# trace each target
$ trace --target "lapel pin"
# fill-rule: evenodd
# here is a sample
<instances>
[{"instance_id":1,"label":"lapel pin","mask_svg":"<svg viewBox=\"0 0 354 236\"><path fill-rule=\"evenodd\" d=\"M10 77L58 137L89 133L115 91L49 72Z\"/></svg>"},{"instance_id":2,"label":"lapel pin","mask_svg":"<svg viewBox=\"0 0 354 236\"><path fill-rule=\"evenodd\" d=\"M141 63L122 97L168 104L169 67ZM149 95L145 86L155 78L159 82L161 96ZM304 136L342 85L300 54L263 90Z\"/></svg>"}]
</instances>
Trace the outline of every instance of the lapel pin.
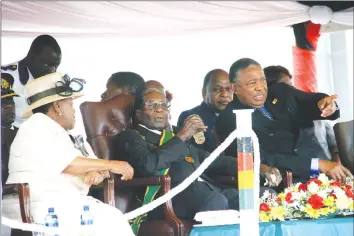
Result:
<instances>
[{"instance_id":1,"label":"lapel pin","mask_svg":"<svg viewBox=\"0 0 354 236\"><path fill-rule=\"evenodd\" d=\"M276 104L278 100L275 98L272 102L272 104Z\"/></svg>"}]
</instances>

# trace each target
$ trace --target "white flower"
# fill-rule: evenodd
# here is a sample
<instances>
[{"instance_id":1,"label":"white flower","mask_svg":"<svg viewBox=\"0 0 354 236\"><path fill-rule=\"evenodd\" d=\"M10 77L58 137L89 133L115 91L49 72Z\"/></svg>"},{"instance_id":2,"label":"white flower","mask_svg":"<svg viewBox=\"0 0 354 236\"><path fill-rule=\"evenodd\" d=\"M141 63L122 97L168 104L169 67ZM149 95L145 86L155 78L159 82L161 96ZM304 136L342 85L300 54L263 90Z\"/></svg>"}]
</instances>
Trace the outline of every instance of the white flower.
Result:
<instances>
[{"instance_id":1,"label":"white flower","mask_svg":"<svg viewBox=\"0 0 354 236\"><path fill-rule=\"evenodd\" d=\"M308 191L313 194L317 193L319 189L319 187L315 182L311 182L308 186Z\"/></svg>"},{"instance_id":2,"label":"white flower","mask_svg":"<svg viewBox=\"0 0 354 236\"><path fill-rule=\"evenodd\" d=\"M334 189L334 193L337 197L337 198L341 197L345 197L346 198L347 197L344 191L340 188L334 188L333 191Z\"/></svg>"},{"instance_id":3,"label":"white flower","mask_svg":"<svg viewBox=\"0 0 354 236\"><path fill-rule=\"evenodd\" d=\"M327 198L329 194L324 190L320 190L317 194L324 199L326 199Z\"/></svg>"},{"instance_id":4,"label":"white flower","mask_svg":"<svg viewBox=\"0 0 354 236\"><path fill-rule=\"evenodd\" d=\"M299 191L300 197L302 199L306 198L308 194L305 192L301 191L300 193Z\"/></svg>"},{"instance_id":5,"label":"white flower","mask_svg":"<svg viewBox=\"0 0 354 236\"><path fill-rule=\"evenodd\" d=\"M261 198L263 201L269 198L270 194L269 190L265 190L262 197Z\"/></svg>"},{"instance_id":6,"label":"white flower","mask_svg":"<svg viewBox=\"0 0 354 236\"><path fill-rule=\"evenodd\" d=\"M301 199L302 195L302 193L300 192L295 192L293 193L292 194L292 200L297 201L299 201Z\"/></svg>"},{"instance_id":7,"label":"white flower","mask_svg":"<svg viewBox=\"0 0 354 236\"><path fill-rule=\"evenodd\" d=\"M337 194L336 207L341 210L348 209L350 204L350 199L348 197L344 196L338 196Z\"/></svg>"},{"instance_id":8,"label":"white flower","mask_svg":"<svg viewBox=\"0 0 354 236\"><path fill-rule=\"evenodd\" d=\"M321 173L318 178L322 183L326 183L329 182L329 179L325 174Z\"/></svg>"}]
</instances>

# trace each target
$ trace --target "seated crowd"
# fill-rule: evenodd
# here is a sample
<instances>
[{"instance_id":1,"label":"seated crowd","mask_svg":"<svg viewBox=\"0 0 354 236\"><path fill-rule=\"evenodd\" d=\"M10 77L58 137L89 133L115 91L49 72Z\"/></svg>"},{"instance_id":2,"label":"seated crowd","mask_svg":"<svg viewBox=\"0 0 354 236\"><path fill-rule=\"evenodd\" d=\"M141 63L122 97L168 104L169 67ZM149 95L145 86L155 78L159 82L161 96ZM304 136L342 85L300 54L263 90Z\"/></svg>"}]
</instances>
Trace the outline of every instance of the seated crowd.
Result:
<instances>
[{"instance_id":1,"label":"seated crowd","mask_svg":"<svg viewBox=\"0 0 354 236\"><path fill-rule=\"evenodd\" d=\"M2 184L19 183L29 183L31 191L31 212L34 222L42 222L47 213L48 205L57 206L59 212L67 216L65 224L69 225L80 214L83 203L87 203L99 217L99 223L113 231L117 229L125 235L133 235L131 228L119 210L87 197L91 185L98 185L112 174L118 174L124 182L133 178L169 174L173 188L191 175L219 144L224 141L236 127L234 109L254 109L252 116L252 126L259 139L261 158L260 175L269 183L269 187L261 187L261 193L266 190L275 192L282 181L281 172L291 170L295 182L304 182L322 172L339 181L353 175L340 162L333 130L328 120L336 120L340 115L340 110L335 101L336 97L321 93L302 92L291 85L291 75L287 69L281 66L271 66L263 69L257 61L249 58L239 59L231 65L229 73L220 69L215 69L207 73L201 85L203 102L198 106L180 113L176 127L171 124L171 95L158 80L144 81L143 77L133 72L118 72L111 75L101 96L103 102L123 93L135 96L132 118L132 128L121 132L112 138L115 160L104 160L96 156L86 142L69 134L75 123L75 112L72 101L80 96L85 82L56 72L61 60L61 50L55 39L48 35L41 35L34 40L26 57L19 62L2 67L1 77L2 81L1 96ZM177 216L182 219L192 220L197 212L210 210L239 209L239 194L237 188L221 186L213 180L212 175L237 176L237 141L235 140L215 162L201 176L182 192L172 199L174 210ZM19 205L14 196L5 196L3 200L3 215L20 221ZM163 208L159 207L148 213L148 219L159 219L163 217ZM145 197L157 195L159 188L146 189ZM205 141L200 143L193 135L204 131ZM147 199L141 199L145 204Z\"/></svg>"}]
</instances>

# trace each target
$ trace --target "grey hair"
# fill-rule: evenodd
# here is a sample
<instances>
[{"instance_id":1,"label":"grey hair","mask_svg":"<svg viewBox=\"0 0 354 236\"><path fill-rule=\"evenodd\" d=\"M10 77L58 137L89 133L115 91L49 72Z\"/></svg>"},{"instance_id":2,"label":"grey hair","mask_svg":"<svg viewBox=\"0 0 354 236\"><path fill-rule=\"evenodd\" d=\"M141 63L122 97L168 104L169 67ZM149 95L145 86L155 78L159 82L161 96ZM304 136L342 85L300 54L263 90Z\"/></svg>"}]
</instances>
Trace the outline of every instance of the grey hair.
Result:
<instances>
[{"instance_id":1,"label":"grey hair","mask_svg":"<svg viewBox=\"0 0 354 236\"><path fill-rule=\"evenodd\" d=\"M256 61L252 59L248 58L241 58L233 63L230 68L229 73L229 79L231 83L235 83L239 78L239 73L245 69L251 66L260 66L260 64Z\"/></svg>"},{"instance_id":2,"label":"grey hair","mask_svg":"<svg viewBox=\"0 0 354 236\"><path fill-rule=\"evenodd\" d=\"M150 92L158 92L165 96L166 98L166 94L164 90L156 88L149 88L144 91L144 95Z\"/></svg>"}]
</instances>

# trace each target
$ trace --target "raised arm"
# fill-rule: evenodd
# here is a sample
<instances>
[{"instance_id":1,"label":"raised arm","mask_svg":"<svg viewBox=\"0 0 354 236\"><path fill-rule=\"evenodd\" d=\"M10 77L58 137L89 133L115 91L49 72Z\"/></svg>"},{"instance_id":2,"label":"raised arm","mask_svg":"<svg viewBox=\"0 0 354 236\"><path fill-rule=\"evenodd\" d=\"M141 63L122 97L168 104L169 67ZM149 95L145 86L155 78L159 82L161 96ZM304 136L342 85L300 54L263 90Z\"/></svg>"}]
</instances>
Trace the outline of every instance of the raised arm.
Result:
<instances>
[{"instance_id":1,"label":"raised arm","mask_svg":"<svg viewBox=\"0 0 354 236\"><path fill-rule=\"evenodd\" d=\"M131 130L125 131L117 135L113 140L113 142L116 147L116 154L118 154L117 158L123 159L128 161L138 172L145 176L149 176L153 175L159 171L170 167L172 163L179 160L183 158L189 154L189 150L185 143L179 138L175 137L168 141L164 144L160 146L156 147L146 141L142 138L138 132Z\"/></svg>"},{"instance_id":2,"label":"raised arm","mask_svg":"<svg viewBox=\"0 0 354 236\"><path fill-rule=\"evenodd\" d=\"M338 106L334 100L338 97L335 95L330 96L323 93L319 93L305 92L297 89L291 86L284 84L278 86L284 86L284 89L288 89L289 93L293 95L297 103L299 110L299 115L304 117L305 119L316 120L323 120L325 119L330 120L334 120L339 118L340 114Z\"/></svg>"}]
</instances>

